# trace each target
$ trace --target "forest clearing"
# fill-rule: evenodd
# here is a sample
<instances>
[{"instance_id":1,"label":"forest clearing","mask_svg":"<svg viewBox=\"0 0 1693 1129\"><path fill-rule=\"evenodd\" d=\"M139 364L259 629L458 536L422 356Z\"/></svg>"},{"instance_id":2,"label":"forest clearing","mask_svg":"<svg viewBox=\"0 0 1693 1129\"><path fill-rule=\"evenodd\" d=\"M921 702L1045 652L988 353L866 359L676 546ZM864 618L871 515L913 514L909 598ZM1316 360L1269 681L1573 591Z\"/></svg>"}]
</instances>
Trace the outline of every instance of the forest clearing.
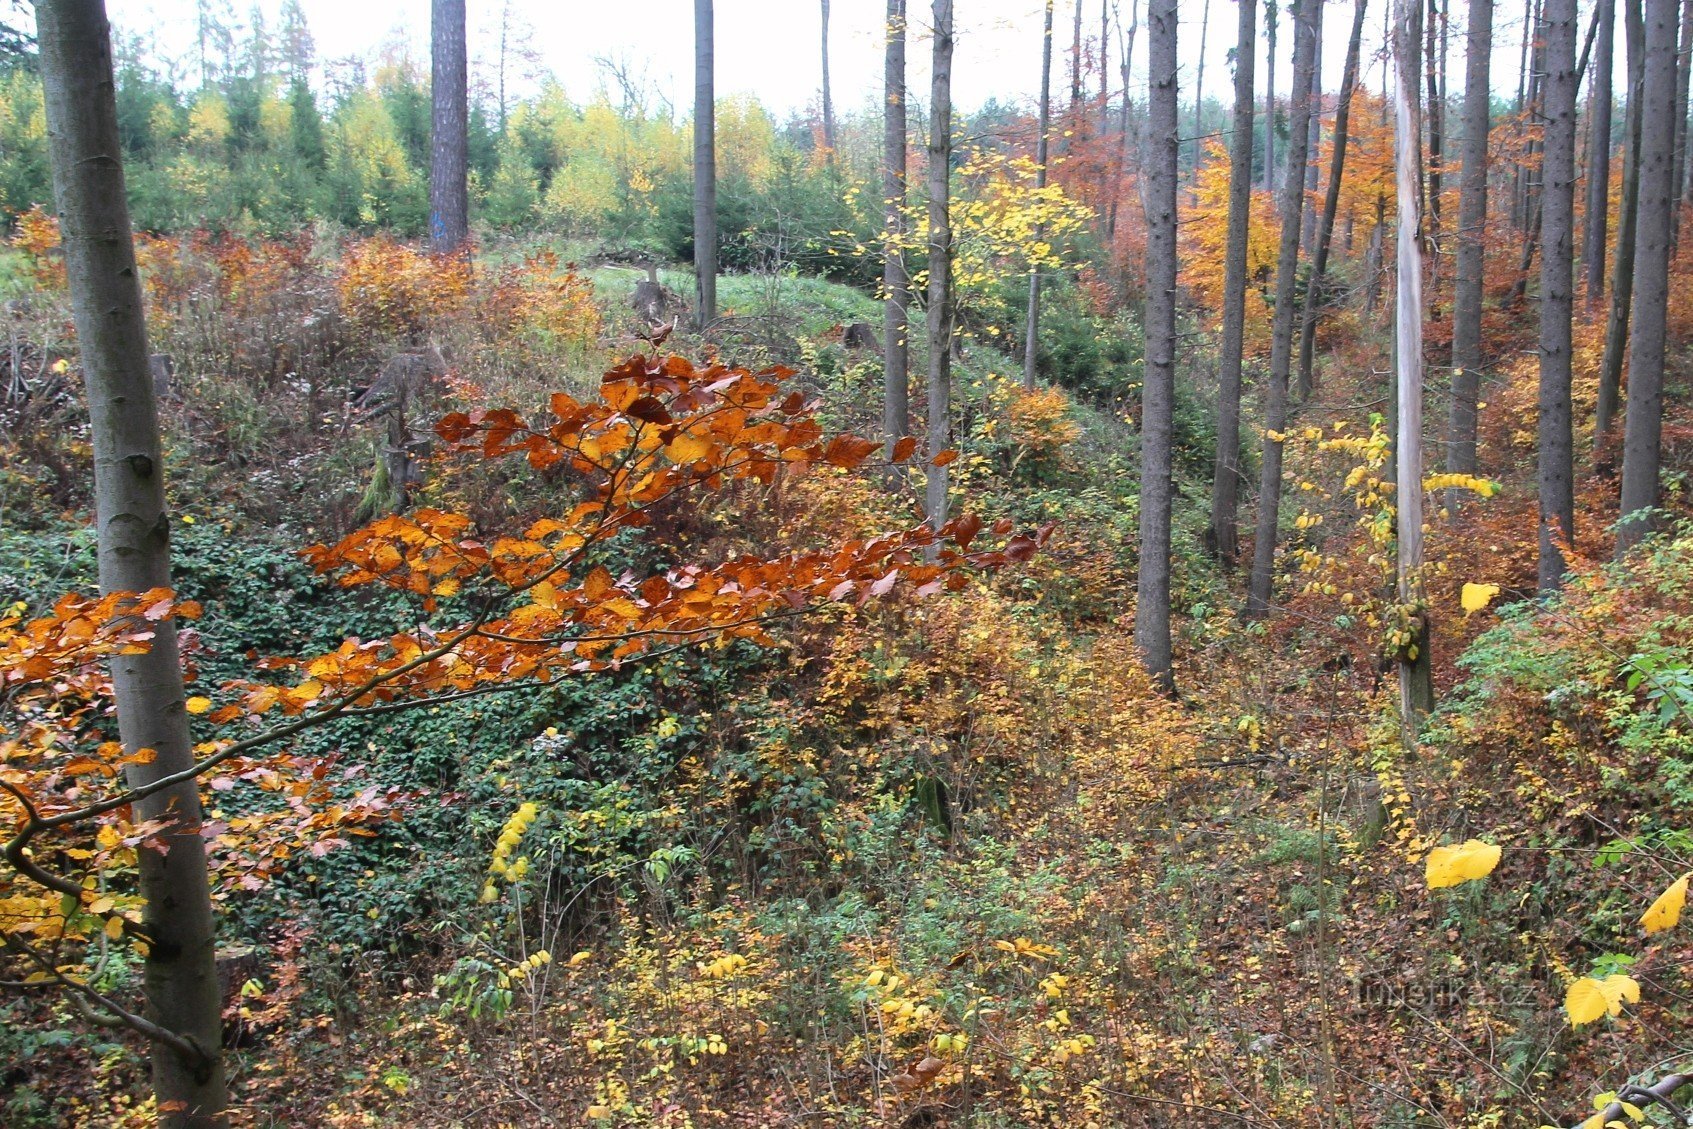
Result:
<instances>
[{"instance_id":1,"label":"forest clearing","mask_svg":"<svg viewBox=\"0 0 1693 1129\"><path fill-rule=\"evenodd\" d=\"M1692 0L868 0L861 4L636 0L617 14L518 0L410 0L372 16L314 1L38 0L0 13L0 1126L37 1127L1366 1127L1384 1129L1693 1126L1693 942L1682 918L1693 862L1693 237Z\"/></svg>"}]
</instances>

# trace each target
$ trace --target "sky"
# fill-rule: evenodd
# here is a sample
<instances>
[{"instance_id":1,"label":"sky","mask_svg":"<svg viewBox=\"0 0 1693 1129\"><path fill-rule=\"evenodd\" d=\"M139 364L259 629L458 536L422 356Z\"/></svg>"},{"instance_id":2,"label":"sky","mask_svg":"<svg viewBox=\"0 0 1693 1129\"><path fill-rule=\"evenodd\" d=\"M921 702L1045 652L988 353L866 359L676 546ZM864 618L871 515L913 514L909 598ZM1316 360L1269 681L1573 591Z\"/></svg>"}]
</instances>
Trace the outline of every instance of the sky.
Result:
<instances>
[{"instance_id":1,"label":"sky","mask_svg":"<svg viewBox=\"0 0 1693 1129\"><path fill-rule=\"evenodd\" d=\"M548 71L577 99L587 99L608 82L604 61L616 62L643 82L657 103L667 100L685 117L692 98L693 0L468 0L473 80L494 85L502 15L509 32L508 86L521 95ZM751 93L779 117L804 114L818 102L821 6L814 0L715 0L718 97ZM990 99L1031 105L1039 88L1042 0L956 0L954 104L970 111ZM400 45L427 60L430 0L301 0L322 61L355 56L373 58ZM842 113L881 105L883 0L833 0L830 42L835 104ZM1234 0L1178 0L1182 104L1192 105L1194 83L1202 80L1204 96L1228 102L1238 10ZM164 54L187 62L192 53L196 0L107 0L116 30L150 37ZM1514 94L1520 62L1523 10L1512 0L1501 0L1495 19L1493 72L1495 91ZM1331 0L1325 5L1323 66L1325 90L1338 89L1353 6L1352 0ZM1068 55L1076 0L1055 0L1054 104L1069 98ZM1097 37L1102 3L1142 9L1131 83L1143 99L1146 44L1143 0L1082 0L1085 36ZM913 0L909 82L920 93L928 82L927 2ZM1380 47L1389 0L1371 0L1365 31L1365 82L1381 89ZM1449 71L1453 97L1463 88L1462 1L1454 4ZM1284 0L1276 63L1278 96L1285 99L1291 70L1292 37ZM242 20L256 6L274 28L281 0L232 0ZM1266 36L1259 7L1257 86L1264 89Z\"/></svg>"}]
</instances>

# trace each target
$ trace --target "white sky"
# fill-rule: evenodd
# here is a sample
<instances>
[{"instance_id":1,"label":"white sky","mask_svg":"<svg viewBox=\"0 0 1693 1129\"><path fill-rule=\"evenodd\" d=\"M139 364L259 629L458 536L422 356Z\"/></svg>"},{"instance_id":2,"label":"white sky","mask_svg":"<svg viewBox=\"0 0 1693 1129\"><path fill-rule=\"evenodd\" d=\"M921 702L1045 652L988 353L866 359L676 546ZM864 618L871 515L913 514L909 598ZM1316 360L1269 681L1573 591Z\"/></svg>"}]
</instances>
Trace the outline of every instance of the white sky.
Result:
<instances>
[{"instance_id":1,"label":"white sky","mask_svg":"<svg viewBox=\"0 0 1693 1129\"><path fill-rule=\"evenodd\" d=\"M692 98L692 0L468 0L474 79L493 84L502 10L509 10L515 38L578 99L590 97L605 79L595 57L620 58L685 117ZM802 113L818 99L820 15L816 0L716 0L717 83L719 96L751 92L776 114ZM1032 102L1039 83L1041 0L956 0L955 104L970 110L988 100ZM322 61L356 55L374 57L386 46L407 43L418 58L426 61L430 0L301 0ZM836 104L841 112L880 105L883 0L832 0L831 59ZM1236 0L1179 0L1182 104L1191 105L1206 11L1204 94L1227 103L1231 78L1227 57L1237 29ZM196 0L107 0L116 29L152 37L159 50L186 61L191 55ZM1524 3L1502 0L1495 16L1493 78L1496 91L1515 94ZM1353 5L1350 0L1325 3L1323 67L1325 89L1338 88ZM1074 0L1056 0L1054 104L1067 101ZM928 81L927 2L911 0L910 84L919 92ZM1382 77L1379 55L1389 0L1371 0L1364 45L1366 83L1379 91ZM1463 0L1451 0L1453 31L1450 43L1449 88L1455 97L1463 84ZM1284 0L1277 45L1277 94L1285 99L1290 79L1292 38ZM1143 7L1134 52L1135 86L1144 87L1146 41L1144 0L1117 0L1126 18L1131 3ZM1082 0L1084 36L1098 36L1101 0ZM1264 90L1263 6L1259 6L1257 88ZM535 65L513 63L507 78L519 94L533 85L515 74ZM281 0L257 0L273 30ZM254 4L232 0L243 20Z\"/></svg>"}]
</instances>

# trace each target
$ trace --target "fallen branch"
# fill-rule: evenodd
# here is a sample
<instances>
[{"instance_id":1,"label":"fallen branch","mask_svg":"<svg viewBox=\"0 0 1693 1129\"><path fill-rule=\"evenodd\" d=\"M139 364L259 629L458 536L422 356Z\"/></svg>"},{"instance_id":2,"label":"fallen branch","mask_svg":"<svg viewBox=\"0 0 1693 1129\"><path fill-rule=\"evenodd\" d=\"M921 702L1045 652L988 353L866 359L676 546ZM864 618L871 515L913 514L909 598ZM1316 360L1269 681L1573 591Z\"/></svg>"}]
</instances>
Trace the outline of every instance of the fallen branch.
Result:
<instances>
[{"instance_id":1,"label":"fallen branch","mask_svg":"<svg viewBox=\"0 0 1693 1129\"><path fill-rule=\"evenodd\" d=\"M1643 1108L1656 1104L1664 1106L1682 1125L1693 1125L1693 1116L1671 1100L1672 1095L1683 1086L1693 1082L1693 1074L1673 1073L1665 1076L1649 1088L1630 1084L1618 1090L1618 1098L1596 1114L1576 1124L1572 1129L1583 1129L1591 1123L1603 1127L1614 1121L1625 1121L1624 1101Z\"/></svg>"}]
</instances>

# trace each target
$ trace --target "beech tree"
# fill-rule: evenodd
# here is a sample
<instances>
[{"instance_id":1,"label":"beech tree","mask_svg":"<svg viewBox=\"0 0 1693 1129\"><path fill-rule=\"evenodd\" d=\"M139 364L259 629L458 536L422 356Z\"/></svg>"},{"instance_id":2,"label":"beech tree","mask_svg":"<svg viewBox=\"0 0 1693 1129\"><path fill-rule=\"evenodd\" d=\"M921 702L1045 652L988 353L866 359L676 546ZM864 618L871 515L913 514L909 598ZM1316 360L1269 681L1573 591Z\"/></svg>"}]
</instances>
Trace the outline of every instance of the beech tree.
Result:
<instances>
[{"instance_id":1,"label":"beech tree","mask_svg":"<svg viewBox=\"0 0 1693 1129\"><path fill-rule=\"evenodd\" d=\"M694 228L693 250L696 281L695 325L703 332L716 318L716 285L718 270L717 194L716 177L714 67L714 17L713 0L695 0L695 95L693 133L694 174L693 197Z\"/></svg>"},{"instance_id":2,"label":"beech tree","mask_svg":"<svg viewBox=\"0 0 1693 1129\"><path fill-rule=\"evenodd\" d=\"M172 586L165 469L121 159L110 36L103 0L52 0L37 5L36 13L53 173L69 287L90 416L100 587L109 596L165 590ZM143 1016L103 1007L103 1016L141 1031L153 1041L152 1078L162 1124L173 1129L203 1129L223 1125L228 1096L221 1060L222 1026L211 896L198 788L191 780L163 787L135 803L136 822L157 822L162 830L138 855L145 909L137 932L146 939ZM168 616L151 623L152 643L143 653L113 655L110 675L129 787L145 789L178 776L195 764L175 622ZM4 854L13 867L36 866L14 838ZM80 898L80 883L50 887ZM123 616L138 616L133 602L116 608Z\"/></svg>"},{"instance_id":3,"label":"beech tree","mask_svg":"<svg viewBox=\"0 0 1693 1129\"><path fill-rule=\"evenodd\" d=\"M468 75L465 0L433 0L431 9L432 115L430 193L430 235L432 249L439 253L456 252L468 238Z\"/></svg>"},{"instance_id":4,"label":"beech tree","mask_svg":"<svg viewBox=\"0 0 1693 1129\"><path fill-rule=\"evenodd\" d=\"M909 384L909 323L910 279L903 252L906 230L907 173L906 0L887 0L885 35L883 182L884 210L884 378L883 433L889 447L910 432Z\"/></svg>"},{"instance_id":5,"label":"beech tree","mask_svg":"<svg viewBox=\"0 0 1693 1129\"><path fill-rule=\"evenodd\" d=\"M1494 5L1493 0L1469 0L1467 53L1455 277L1452 338L1452 379L1445 466L1449 473L1474 474L1477 468L1477 430L1481 372L1483 367L1482 320L1485 242L1488 204L1488 141L1491 112L1490 67Z\"/></svg>"},{"instance_id":6,"label":"beech tree","mask_svg":"<svg viewBox=\"0 0 1693 1129\"><path fill-rule=\"evenodd\" d=\"M1239 10L1235 63L1233 122L1230 143L1229 203L1222 316L1217 425L1218 432L1210 518L1211 549L1224 566L1232 569L1239 555L1238 510L1242 362L1253 147L1255 131L1254 78L1256 0L1237 0Z\"/></svg>"},{"instance_id":7,"label":"beech tree","mask_svg":"<svg viewBox=\"0 0 1693 1129\"><path fill-rule=\"evenodd\" d=\"M1558 543L1574 538L1573 444L1571 415L1574 209L1576 126L1576 0L1543 0L1541 37L1546 68L1541 95L1544 115L1541 205L1540 336L1538 422L1539 538L1538 585L1543 594L1560 588L1566 565Z\"/></svg>"},{"instance_id":8,"label":"beech tree","mask_svg":"<svg viewBox=\"0 0 1693 1129\"><path fill-rule=\"evenodd\" d=\"M1645 61L1642 96L1639 195L1633 287L1635 306L1630 334L1625 436L1617 549L1619 556L1635 545L1654 527L1648 511L1656 508L1659 500L1662 405L1673 201L1672 151L1676 102L1676 47L1678 3L1674 0L1647 0L1644 5Z\"/></svg>"},{"instance_id":9,"label":"beech tree","mask_svg":"<svg viewBox=\"0 0 1693 1129\"><path fill-rule=\"evenodd\" d=\"M1611 291L1595 413L1595 447L1604 446L1620 403L1622 367L1629 334L1633 297L1637 221L1639 217L1643 95L1645 63L1645 34L1641 0L1623 0L1628 79L1625 125L1626 140L1621 201L1612 266Z\"/></svg>"},{"instance_id":10,"label":"beech tree","mask_svg":"<svg viewBox=\"0 0 1693 1129\"><path fill-rule=\"evenodd\" d=\"M951 130L951 72L953 45L953 0L932 0L933 33L930 132L928 148L929 208L927 307L928 376L926 394L928 454L926 469L925 513L931 528L939 528L946 520L949 475L944 453L951 445L951 393L952 303L950 200Z\"/></svg>"},{"instance_id":11,"label":"beech tree","mask_svg":"<svg viewBox=\"0 0 1693 1129\"><path fill-rule=\"evenodd\" d=\"M1177 0L1150 0L1148 11L1148 65L1149 87L1147 149L1144 168L1147 239L1145 258L1147 289L1144 311L1145 358L1142 397L1139 561L1134 639L1149 672L1167 690L1173 687L1170 623L1170 567L1172 499L1172 449L1177 251L1177 190L1179 147L1179 105L1177 43Z\"/></svg>"},{"instance_id":12,"label":"beech tree","mask_svg":"<svg viewBox=\"0 0 1693 1129\"><path fill-rule=\"evenodd\" d=\"M1289 7L1294 25L1295 48L1288 153L1289 173L1284 179L1280 210L1281 226L1276 277L1270 366L1265 386L1263 451L1253 558L1246 611L1251 616L1267 615L1275 574L1283 458L1283 432L1287 425L1287 406L1293 345L1298 257L1304 198L1303 168L1305 163L1316 43L1315 7L1312 0L1293 0Z\"/></svg>"},{"instance_id":13,"label":"beech tree","mask_svg":"<svg viewBox=\"0 0 1693 1129\"><path fill-rule=\"evenodd\" d=\"M1050 115L1050 91L1054 0L1045 0L1042 61L1036 145L1036 191L1045 189L1048 178ZM1038 265L1031 262L1029 273L1027 308L1024 333L1023 386L1032 390L1036 384L1041 277ZM1035 240L1041 240L1041 228L1037 224Z\"/></svg>"}]
</instances>

